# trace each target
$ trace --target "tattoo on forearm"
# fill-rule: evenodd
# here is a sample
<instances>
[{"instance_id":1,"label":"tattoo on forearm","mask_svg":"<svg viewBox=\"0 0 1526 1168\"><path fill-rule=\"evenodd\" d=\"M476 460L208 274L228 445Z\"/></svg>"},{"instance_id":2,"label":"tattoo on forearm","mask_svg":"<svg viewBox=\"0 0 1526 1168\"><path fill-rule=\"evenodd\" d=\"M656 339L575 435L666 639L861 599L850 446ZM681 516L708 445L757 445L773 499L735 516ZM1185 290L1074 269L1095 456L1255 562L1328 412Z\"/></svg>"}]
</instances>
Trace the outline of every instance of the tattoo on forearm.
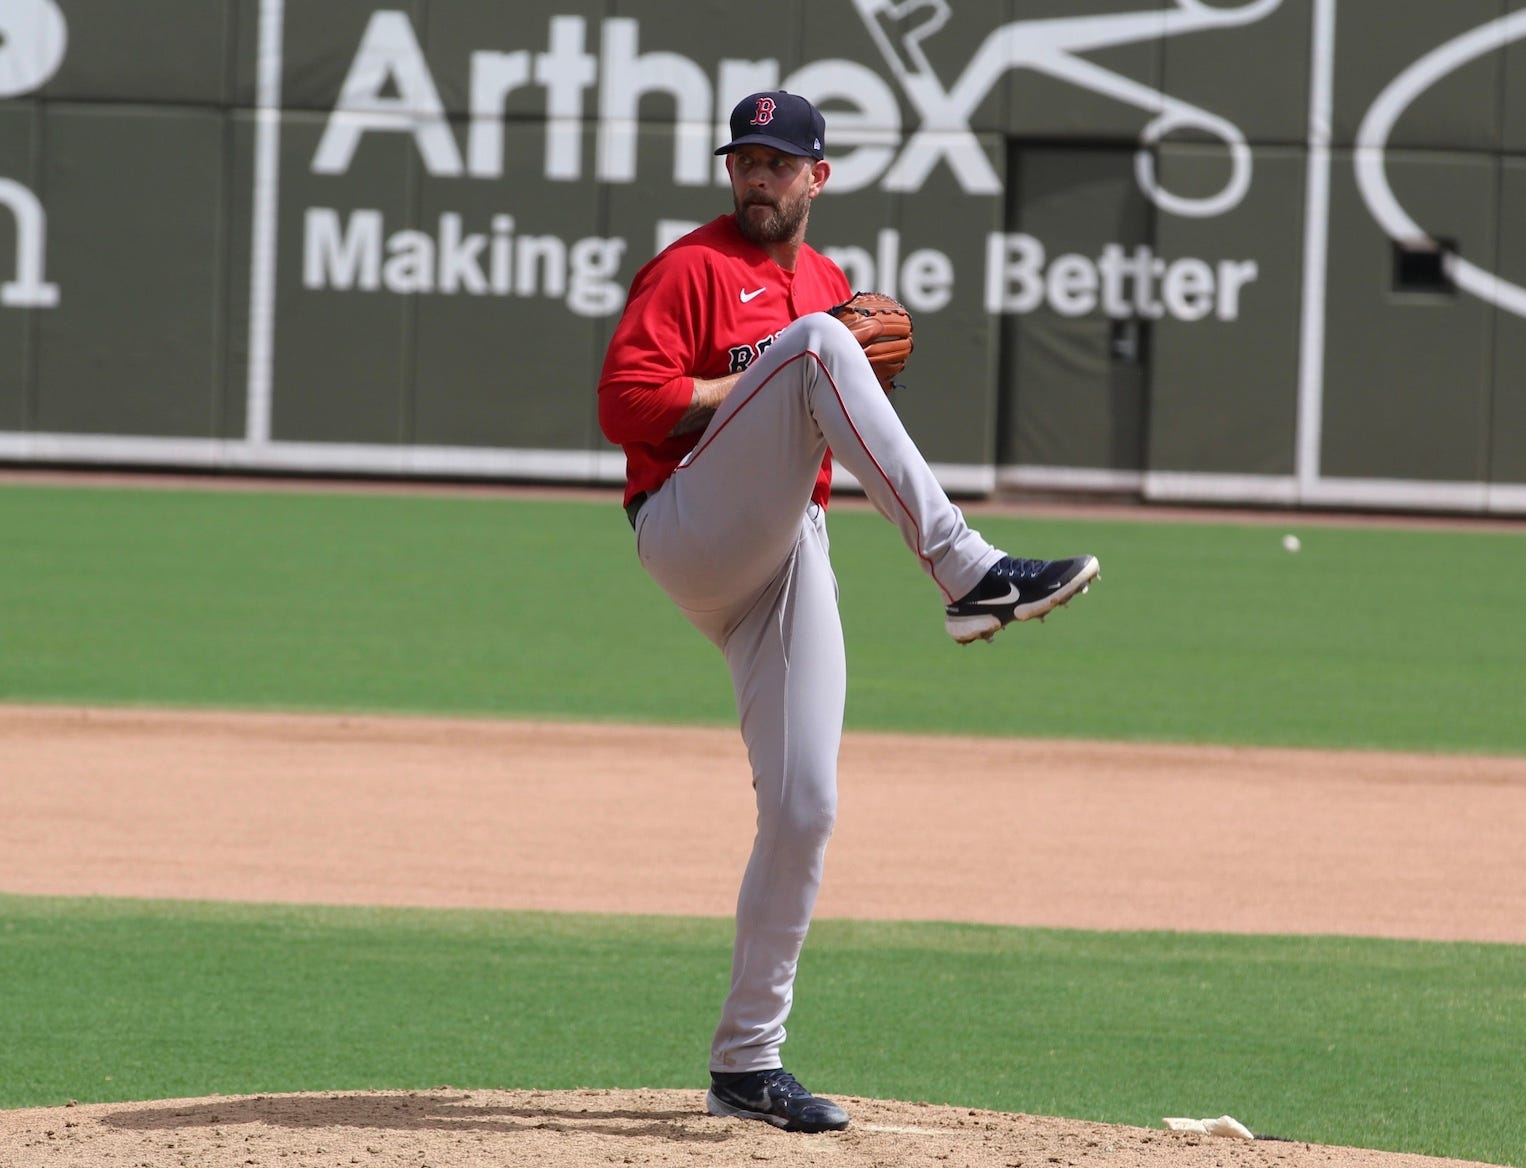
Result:
<instances>
[{"instance_id":1,"label":"tattoo on forearm","mask_svg":"<svg viewBox=\"0 0 1526 1168\"><path fill-rule=\"evenodd\" d=\"M715 406L697 402L690 405L674 426L672 432L673 436L704 429L715 412Z\"/></svg>"}]
</instances>

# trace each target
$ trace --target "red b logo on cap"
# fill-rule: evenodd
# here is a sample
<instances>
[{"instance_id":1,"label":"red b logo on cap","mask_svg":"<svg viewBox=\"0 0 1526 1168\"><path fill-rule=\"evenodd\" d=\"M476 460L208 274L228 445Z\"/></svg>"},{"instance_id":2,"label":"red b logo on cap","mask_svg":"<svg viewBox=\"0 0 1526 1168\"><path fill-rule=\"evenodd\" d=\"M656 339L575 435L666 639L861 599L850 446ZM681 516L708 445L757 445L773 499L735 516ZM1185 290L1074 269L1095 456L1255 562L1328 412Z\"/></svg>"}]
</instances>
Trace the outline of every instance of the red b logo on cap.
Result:
<instances>
[{"instance_id":1,"label":"red b logo on cap","mask_svg":"<svg viewBox=\"0 0 1526 1168\"><path fill-rule=\"evenodd\" d=\"M750 124L761 126L769 124L772 120L776 109L775 101L769 97L761 97L757 100L755 114Z\"/></svg>"}]
</instances>

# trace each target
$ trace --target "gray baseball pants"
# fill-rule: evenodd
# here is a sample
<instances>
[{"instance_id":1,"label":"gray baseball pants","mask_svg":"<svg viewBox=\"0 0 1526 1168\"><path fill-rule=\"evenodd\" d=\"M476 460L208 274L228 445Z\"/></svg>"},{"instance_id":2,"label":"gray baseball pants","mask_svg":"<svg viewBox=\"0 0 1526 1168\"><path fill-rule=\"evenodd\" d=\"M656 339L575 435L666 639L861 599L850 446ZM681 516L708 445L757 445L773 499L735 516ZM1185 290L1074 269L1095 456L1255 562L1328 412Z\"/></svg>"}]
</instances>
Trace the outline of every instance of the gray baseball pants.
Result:
<instances>
[{"instance_id":1,"label":"gray baseball pants","mask_svg":"<svg viewBox=\"0 0 1526 1168\"><path fill-rule=\"evenodd\" d=\"M853 473L878 511L892 522L948 602L972 590L1001 554L969 526L933 476L874 376L858 344L837 320L821 312L794 321L739 380L683 463L647 501L635 521L640 562L691 623L722 650L729 667L756 795L758 830L738 897L731 987L712 1043L711 1070L733 1072L779 1067L798 959L812 917L837 806L837 766L846 691L846 662L824 514L810 499L826 450Z\"/></svg>"}]
</instances>

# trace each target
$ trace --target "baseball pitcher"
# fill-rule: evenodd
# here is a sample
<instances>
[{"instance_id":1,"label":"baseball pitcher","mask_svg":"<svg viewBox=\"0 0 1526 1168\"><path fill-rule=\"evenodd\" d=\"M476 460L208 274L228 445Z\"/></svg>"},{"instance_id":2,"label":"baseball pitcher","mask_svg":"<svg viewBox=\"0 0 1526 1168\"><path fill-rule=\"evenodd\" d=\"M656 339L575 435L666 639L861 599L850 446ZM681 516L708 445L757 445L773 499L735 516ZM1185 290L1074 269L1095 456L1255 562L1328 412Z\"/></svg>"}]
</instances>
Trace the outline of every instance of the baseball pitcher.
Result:
<instances>
[{"instance_id":1,"label":"baseball pitcher","mask_svg":"<svg viewBox=\"0 0 1526 1168\"><path fill-rule=\"evenodd\" d=\"M638 271L608 350L598 390L600 427L627 456L625 503L641 564L691 623L724 653L757 792L757 834L738 897L732 980L710 1051L707 1109L713 1114L762 1120L789 1131L820 1132L847 1127L844 1109L807 1091L781 1064L796 968L813 911L837 804L836 776L846 690L846 662L826 525L833 458L850 470L941 594L947 632L959 644L990 638L1008 623L1043 616L1085 590L1100 570L1092 555L1051 561L1011 558L982 538L944 494L886 396L912 349L912 323L904 308L883 296L853 293L842 270L804 242L810 207L829 179L823 116L803 97L779 90L749 95L733 109L725 154L734 209L676 241Z\"/></svg>"}]
</instances>

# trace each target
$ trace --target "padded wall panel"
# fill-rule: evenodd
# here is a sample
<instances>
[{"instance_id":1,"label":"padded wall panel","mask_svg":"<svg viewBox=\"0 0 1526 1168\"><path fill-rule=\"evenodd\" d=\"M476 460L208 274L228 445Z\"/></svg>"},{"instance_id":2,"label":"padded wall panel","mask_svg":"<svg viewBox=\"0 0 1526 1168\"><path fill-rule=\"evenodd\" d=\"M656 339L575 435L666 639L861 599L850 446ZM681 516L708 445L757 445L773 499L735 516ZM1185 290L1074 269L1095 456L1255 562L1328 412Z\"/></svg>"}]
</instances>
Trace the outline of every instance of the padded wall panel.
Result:
<instances>
[{"instance_id":1,"label":"padded wall panel","mask_svg":"<svg viewBox=\"0 0 1526 1168\"><path fill-rule=\"evenodd\" d=\"M1526 154L1526 24L1516 30L1519 35L1504 48L1502 56L1502 118L1501 147L1504 152L1514 155ZM1507 15L1513 17L1526 12L1526 0L1507 0Z\"/></svg>"},{"instance_id":2,"label":"padded wall panel","mask_svg":"<svg viewBox=\"0 0 1526 1168\"><path fill-rule=\"evenodd\" d=\"M1131 150L1058 150L1035 147L1017 152L1010 191L1009 233L1022 236L1008 287L1028 300L1006 323L1003 359L1001 461L1025 465L1139 470L1142 466L1146 394L1144 354L1115 352L1114 342L1133 335L1133 287L1098 273L1105 266L1117 267L1152 243L1153 210L1134 182Z\"/></svg>"},{"instance_id":3,"label":"padded wall panel","mask_svg":"<svg viewBox=\"0 0 1526 1168\"><path fill-rule=\"evenodd\" d=\"M1151 469L1230 474L1288 475L1294 469L1302 296L1305 162L1302 150L1268 147L1255 150L1253 181L1242 204L1224 215L1204 218L1160 217L1156 226L1160 256L1178 269L1177 312L1168 312L1153 325L1149 443ZM1162 176L1182 190L1212 188L1227 169L1223 151L1205 147L1173 146L1163 150Z\"/></svg>"},{"instance_id":4,"label":"padded wall panel","mask_svg":"<svg viewBox=\"0 0 1526 1168\"><path fill-rule=\"evenodd\" d=\"M1489 305L1464 293L1397 286L1395 246L1376 226L1352 187L1349 155L1339 154L1332 192L1321 467L1326 476L1475 482L1484 481L1493 360L1493 313ZM1453 240L1462 256L1491 266L1496 255L1498 165L1492 156L1441 152L1388 152L1387 172L1397 198L1415 220L1436 238Z\"/></svg>"},{"instance_id":5,"label":"padded wall panel","mask_svg":"<svg viewBox=\"0 0 1526 1168\"><path fill-rule=\"evenodd\" d=\"M1164 38L1163 77L1166 95L1193 108L1182 112L1196 120L1195 111L1225 120L1238 130L1246 142L1258 145L1304 143L1308 127L1313 0L1285 0L1264 14L1256 4L1220 5L1226 18L1241 10L1245 23L1229 23Z\"/></svg>"},{"instance_id":6,"label":"padded wall panel","mask_svg":"<svg viewBox=\"0 0 1526 1168\"><path fill-rule=\"evenodd\" d=\"M607 0L463 0L426 0L417 32L441 100L452 116L461 117L471 112L474 75L488 89L496 89L493 79L529 74L504 95L502 108L506 117L542 119L547 115L547 84L559 84L570 92L576 87L579 70L598 58L601 44L601 23L611 6ZM578 27L577 50L557 59L558 82L543 81L536 75L544 70L540 59L551 50L553 20ZM597 91L590 87L582 92L583 117L597 116ZM491 59L479 69L474 66L473 55L485 54Z\"/></svg>"},{"instance_id":7,"label":"padded wall panel","mask_svg":"<svg viewBox=\"0 0 1526 1168\"><path fill-rule=\"evenodd\" d=\"M1085 140L1134 141L1158 108L1163 76L1164 7L1132 0L1089 0L1082 13L1072 0L1011 0L1001 51L993 44L990 65L1005 65L1006 114L1003 127L1014 138L1076 137Z\"/></svg>"},{"instance_id":8,"label":"padded wall panel","mask_svg":"<svg viewBox=\"0 0 1526 1168\"><path fill-rule=\"evenodd\" d=\"M929 461L986 466L995 463L998 359L1001 321L983 311L987 236L1002 229L1001 208L996 200L971 200L959 216L950 216L948 208L961 205L956 181L947 170L939 169L918 192L901 196L866 190L834 198L824 193L812 212L811 237L816 246L837 258L853 284L892 293L905 303L915 322L915 348L891 401ZM985 153L998 156L999 142L988 136L980 141Z\"/></svg>"},{"instance_id":9,"label":"padded wall panel","mask_svg":"<svg viewBox=\"0 0 1526 1168\"><path fill-rule=\"evenodd\" d=\"M809 63L835 57L851 61L868 73L842 107L853 110L855 122L867 128L916 130L925 119L912 94L940 94L952 89L984 41L1010 19L1011 0L1002 0L960 10L940 23L936 5L897 5L868 0L844 0L833 4L805 3L803 13L802 57ZM1007 68L993 69L961 112L961 123L978 132L999 130L1006 116L1009 75ZM834 106L829 102L822 107L830 113Z\"/></svg>"},{"instance_id":10,"label":"padded wall panel","mask_svg":"<svg viewBox=\"0 0 1526 1168\"><path fill-rule=\"evenodd\" d=\"M1512 158L1502 162L1497 274L1514 285L1512 309L1497 308L1494 313L1493 395L1490 421L1489 480L1495 483L1526 484L1526 318L1521 301L1526 298L1526 224L1518 210L1526 204L1526 159Z\"/></svg>"},{"instance_id":11,"label":"padded wall panel","mask_svg":"<svg viewBox=\"0 0 1526 1168\"><path fill-rule=\"evenodd\" d=\"M1406 71L1447 43L1504 15L1505 0L1448 0L1444 3L1396 3L1392 0L1340 0L1336 10L1333 140L1337 145L1354 145L1359 127L1373 105ZM1502 136L1500 95L1504 57L1496 50L1438 76L1433 83L1414 93L1388 141L1392 147L1458 150L1490 150L1499 148Z\"/></svg>"},{"instance_id":12,"label":"padded wall panel","mask_svg":"<svg viewBox=\"0 0 1526 1168\"><path fill-rule=\"evenodd\" d=\"M34 330L33 309L15 306L0 306L0 430L14 430L26 427L31 413L31 340ZM33 107L19 105L0 108L0 178L21 188L14 196L19 199L37 199L36 178L33 166L35 133ZM18 249L23 245L21 230L14 213L0 204L0 286L17 278Z\"/></svg>"},{"instance_id":13,"label":"padded wall panel","mask_svg":"<svg viewBox=\"0 0 1526 1168\"><path fill-rule=\"evenodd\" d=\"M237 29L233 0L56 0L67 24L67 52L56 74L40 92L51 100L91 102L220 105L230 100L233 90L233 60Z\"/></svg>"},{"instance_id":14,"label":"padded wall panel","mask_svg":"<svg viewBox=\"0 0 1526 1168\"><path fill-rule=\"evenodd\" d=\"M452 183L415 178L421 189L420 228L436 242L437 277L433 292L415 297L410 440L423 445L486 446L567 450L596 445L588 408L603 355L596 351L596 324L624 302L620 263L628 248L623 240L608 241L601 229L600 190L589 184L550 183L526 170L501 183ZM518 153L516 139L541 139L540 131L509 126L510 153Z\"/></svg>"},{"instance_id":15,"label":"padded wall panel","mask_svg":"<svg viewBox=\"0 0 1526 1168\"><path fill-rule=\"evenodd\" d=\"M317 3L285 3L281 49L281 96L283 110L329 111L334 107L375 12L399 13L407 17L414 40L420 39L424 0L321 0ZM238 59L237 103L245 106L254 104L258 61L254 52L244 52ZM245 0L240 10L240 44L256 43L258 0ZM396 96L395 86L386 90Z\"/></svg>"},{"instance_id":16,"label":"padded wall panel","mask_svg":"<svg viewBox=\"0 0 1526 1168\"><path fill-rule=\"evenodd\" d=\"M417 275L415 237L398 234L420 230L412 140L394 135L368 136L343 175L315 175L307 168L323 126L314 115L286 115L282 123L279 240L277 252L272 437L285 440L384 443L405 442L410 422L410 389L416 300L397 291Z\"/></svg>"},{"instance_id":17,"label":"padded wall panel","mask_svg":"<svg viewBox=\"0 0 1526 1168\"><path fill-rule=\"evenodd\" d=\"M162 107L48 105L44 117L43 179L49 224L48 274L60 287L60 304L37 315L36 428L52 432L208 437L217 434L226 308L224 259L227 158L222 118L213 111Z\"/></svg>"}]
</instances>

